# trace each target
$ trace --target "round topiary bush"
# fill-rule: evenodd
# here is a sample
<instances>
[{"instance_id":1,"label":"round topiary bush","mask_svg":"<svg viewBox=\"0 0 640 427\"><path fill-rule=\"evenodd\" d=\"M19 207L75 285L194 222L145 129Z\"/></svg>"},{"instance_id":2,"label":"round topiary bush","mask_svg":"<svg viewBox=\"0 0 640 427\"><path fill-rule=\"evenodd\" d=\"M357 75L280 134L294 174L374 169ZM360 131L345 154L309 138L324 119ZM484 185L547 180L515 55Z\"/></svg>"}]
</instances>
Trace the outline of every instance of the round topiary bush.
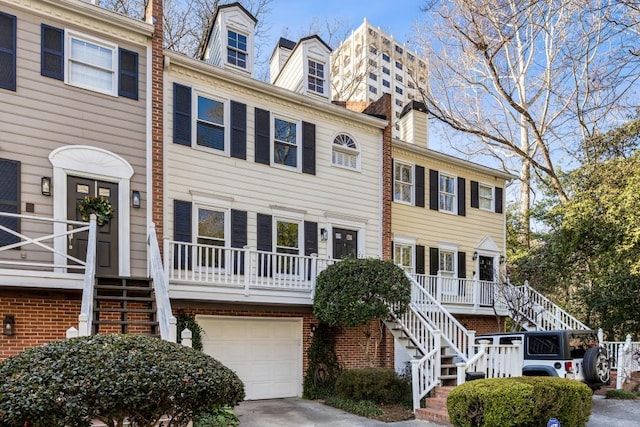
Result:
<instances>
[{"instance_id":1,"label":"round topiary bush","mask_svg":"<svg viewBox=\"0 0 640 427\"><path fill-rule=\"evenodd\" d=\"M234 406L244 398L244 386L235 373L210 356L186 347L151 337L128 335L96 335L53 342L45 346L28 349L0 364L0 425L8 427L39 427L90 426L92 420L97 419L110 426L120 426L125 419L140 427L154 426L162 415L169 417L172 426L184 426L197 415L209 412L222 405Z\"/></svg>"}]
</instances>

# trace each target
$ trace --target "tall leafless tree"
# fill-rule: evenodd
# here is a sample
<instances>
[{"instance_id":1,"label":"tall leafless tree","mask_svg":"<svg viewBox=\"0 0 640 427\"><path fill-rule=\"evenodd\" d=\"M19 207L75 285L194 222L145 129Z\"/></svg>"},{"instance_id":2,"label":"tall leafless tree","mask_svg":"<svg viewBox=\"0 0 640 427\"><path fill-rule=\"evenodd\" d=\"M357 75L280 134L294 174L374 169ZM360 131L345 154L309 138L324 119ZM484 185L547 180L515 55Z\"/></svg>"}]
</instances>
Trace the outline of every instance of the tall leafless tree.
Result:
<instances>
[{"instance_id":1,"label":"tall leafless tree","mask_svg":"<svg viewBox=\"0 0 640 427\"><path fill-rule=\"evenodd\" d=\"M609 127L628 112L629 102L633 103L632 91L638 82L638 64L630 63L623 47L633 35L612 24L608 17L622 15L623 5L595 0L451 0L446 2L433 2L425 7L425 24L418 32L419 43L430 63L430 86L422 90L423 99L430 115L447 128L464 133L468 142L455 147L469 155L491 155L508 171L518 173L521 181L520 210L528 231L533 175L549 183L562 203L569 198L563 185L560 166L573 159L580 142Z\"/></svg>"}]
</instances>

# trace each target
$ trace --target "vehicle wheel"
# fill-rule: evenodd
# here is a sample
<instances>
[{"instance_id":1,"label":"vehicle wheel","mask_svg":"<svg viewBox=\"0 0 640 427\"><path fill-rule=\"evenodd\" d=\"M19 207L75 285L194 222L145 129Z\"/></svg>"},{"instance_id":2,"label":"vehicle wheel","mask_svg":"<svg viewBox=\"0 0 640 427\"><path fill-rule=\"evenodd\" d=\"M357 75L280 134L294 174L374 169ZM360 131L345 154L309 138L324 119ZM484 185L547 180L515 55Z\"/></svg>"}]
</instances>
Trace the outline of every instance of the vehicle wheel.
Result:
<instances>
[{"instance_id":1,"label":"vehicle wheel","mask_svg":"<svg viewBox=\"0 0 640 427\"><path fill-rule=\"evenodd\" d=\"M587 350L583 359L583 366L585 379L590 382L597 382L607 384L610 378L610 367L608 358L605 350L600 347L592 347Z\"/></svg>"}]
</instances>

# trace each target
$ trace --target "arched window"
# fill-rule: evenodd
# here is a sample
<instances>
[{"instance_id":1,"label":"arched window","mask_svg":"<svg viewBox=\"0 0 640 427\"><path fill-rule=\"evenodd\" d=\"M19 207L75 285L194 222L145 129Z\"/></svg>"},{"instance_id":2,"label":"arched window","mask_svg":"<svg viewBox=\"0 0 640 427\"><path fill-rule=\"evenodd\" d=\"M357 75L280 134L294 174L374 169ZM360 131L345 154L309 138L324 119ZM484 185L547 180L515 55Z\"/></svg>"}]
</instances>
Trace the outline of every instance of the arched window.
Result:
<instances>
[{"instance_id":1,"label":"arched window","mask_svg":"<svg viewBox=\"0 0 640 427\"><path fill-rule=\"evenodd\" d=\"M358 169L359 151L356 142L349 136L345 134L338 134L334 140L332 154L332 164L353 169Z\"/></svg>"}]
</instances>

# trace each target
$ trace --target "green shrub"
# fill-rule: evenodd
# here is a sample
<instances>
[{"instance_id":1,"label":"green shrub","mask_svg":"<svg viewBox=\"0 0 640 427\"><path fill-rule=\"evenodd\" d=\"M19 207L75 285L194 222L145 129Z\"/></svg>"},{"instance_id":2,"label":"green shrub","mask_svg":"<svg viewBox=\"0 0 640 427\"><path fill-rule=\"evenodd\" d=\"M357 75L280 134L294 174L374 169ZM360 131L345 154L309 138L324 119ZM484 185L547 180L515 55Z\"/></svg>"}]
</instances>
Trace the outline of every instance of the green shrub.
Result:
<instances>
[{"instance_id":1,"label":"green shrub","mask_svg":"<svg viewBox=\"0 0 640 427\"><path fill-rule=\"evenodd\" d=\"M307 353L309 364L305 375L303 387L303 397L309 399L322 399L334 394L335 382L341 370L335 351L335 328L331 327L324 323L320 323L316 328L309 348Z\"/></svg>"},{"instance_id":2,"label":"green shrub","mask_svg":"<svg viewBox=\"0 0 640 427\"><path fill-rule=\"evenodd\" d=\"M515 377L480 380L469 382L455 388L449 395L447 405L450 418L453 426L484 426L488 427L517 426L534 427L545 425L550 418L557 418L563 427L585 427L591 411L591 390L584 384L574 380L551 377Z\"/></svg>"},{"instance_id":3,"label":"green shrub","mask_svg":"<svg viewBox=\"0 0 640 427\"><path fill-rule=\"evenodd\" d=\"M208 413L196 417L194 421L194 427L234 427L239 426L240 422L230 406L221 406Z\"/></svg>"},{"instance_id":4,"label":"green shrub","mask_svg":"<svg viewBox=\"0 0 640 427\"><path fill-rule=\"evenodd\" d=\"M383 414L383 411L373 402L365 400L360 400L358 401L336 396L334 396L326 399L324 404L338 408L353 414L369 418L375 418Z\"/></svg>"},{"instance_id":5,"label":"green shrub","mask_svg":"<svg viewBox=\"0 0 640 427\"><path fill-rule=\"evenodd\" d=\"M619 389L616 389L612 390L608 390L606 393L606 398L609 399L625 399L631 400L638 399L638 397L635 393L628 391Z\"/></svg>"},{"instance_id":6,"label":"green shrub","mask_svg":"<svg viewBox=\"0 0 640 427\"><path fill-rule=\"evenodd\" d=\"M140 427L154 426L161 415L170 416L174 426L185 426L195 415L208 412L221 405L234 406L244 398L244 386L236 374L214 359L198 351L152 337L125 335L96 335L54 342L44 346L28 349L0 364L0 425L7 427L23 427L27 421L31 427L91 426L91 419L98 419L108 425L119 425L126 418Z\"/></svg>"},{"instance_id":7,"label":"green shrub","mask_svg":"<svg viewBox=\"0 0 640 427\"><path fill-rule=\"evenodd\" d=\"M362 369L353 369L342 372L338 378L335 385L336 395L356 401L365 400L380 404L401 404L410 405L412 400L412 393L410 380L398 375L394 370L383 368L366 368Z\"/></svg>"}]
</instances>

